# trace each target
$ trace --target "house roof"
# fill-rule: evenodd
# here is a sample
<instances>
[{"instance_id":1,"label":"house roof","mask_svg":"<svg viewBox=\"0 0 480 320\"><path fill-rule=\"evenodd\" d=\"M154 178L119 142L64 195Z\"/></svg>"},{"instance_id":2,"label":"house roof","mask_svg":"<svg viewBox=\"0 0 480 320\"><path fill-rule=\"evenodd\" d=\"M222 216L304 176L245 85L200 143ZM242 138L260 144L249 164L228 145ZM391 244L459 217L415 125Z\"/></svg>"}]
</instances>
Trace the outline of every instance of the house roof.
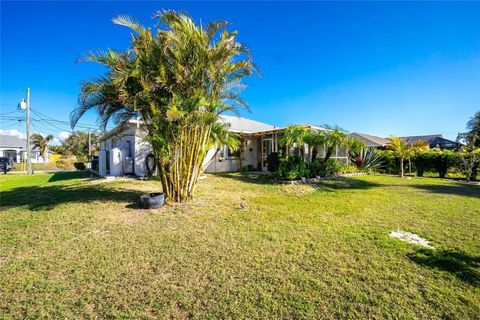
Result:
<instances>
[{"instance_id":1,"label":"house roof","mask_svg":"<svg viewBox=\"0 0 480 320\"><path fill-rule=\"evenodd\" d=\"M20 148L25 150L26 148L26 140L18 137L17 136L7 135L0 135L0 147L5 148ZM39 149L31 145L31 149L32 151L36 151Z\"/></svg>"},{"instance_id":2,"label":"house roof","mask_svg":"<svg viewBox=\"0 0 480 320\"><path fill-rule=\"evenodd\" d=\"M243 133L253 133L267 131L275 129L276 127L272 125L257 121L240 117L235 116L219 115L219 121L230 124L230 130L234 132Z\"/></svg>"},{"instance_id":3,"label":"house roof","mask_svg":"<svg viewBox=\"0 0 480 320\"><path fill-rule=\"evenodd\" d=\"M276 127L272 125L257 121L249 119L236 116L220 115L219 117L219 121L230 124L230 131L241 133L252 134L254 133L268 131L276 129ZM135 125L138 123L143 124L142 120L131 119L126 123L118 125L109 131L104 134L100 137L99 141L103 141L108 138L126 130L128 126Z\"/></svg>"},{"instance_id":4,"label":"house roof","mask_svg":"<svg viewBox=\"0 0 480 320\"><path fill-rule=\"evenodd\" d=\"M417 142L424 141L428 143L431 148L437 147L446 148L455 148L460 146L461 144L458 143L454 141L443 138L441 134L434 134L434 135L412 136L400 137L401 139L405 141L407 145L411 145Z\"/></svg>"},{"instance_id":5,"label":"house roof","mask_svg":"<svg viewBox=\"0 0 480 320\"><path fill-rule=\"evenodd\" d=\"M363 133L359 133L355 132L350 134L349 135L364 143L367 147L380 147L384 146L389 143L389 140L381 137L370 135Z\"/></svg>"},{"instance_id":6,"label":"house roof","mask_svg":"<svg viewBox=\"0 0 480 320\"><path fill-rule=\"evenodd\" d=\"M407 145L413 144L420 141L425 141L429 143L430 144L439 138L442 139L442 135L438 134L433 134L435 135L427 135L417 136L413 136L399 137L407 143Z\"/></svg>"}]
</instances>

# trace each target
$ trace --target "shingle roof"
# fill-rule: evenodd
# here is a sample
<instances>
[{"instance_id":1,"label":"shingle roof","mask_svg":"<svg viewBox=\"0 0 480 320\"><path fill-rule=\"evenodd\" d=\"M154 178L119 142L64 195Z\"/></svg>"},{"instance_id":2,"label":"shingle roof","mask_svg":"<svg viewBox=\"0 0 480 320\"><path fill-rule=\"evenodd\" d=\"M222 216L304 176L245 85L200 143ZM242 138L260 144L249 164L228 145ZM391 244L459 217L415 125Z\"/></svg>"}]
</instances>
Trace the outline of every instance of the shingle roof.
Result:
<instances>
[{"instance_id":1,"label":"shingle roof","mask_svg":"<svg viewBox=\"0 0 480 320\"><path fill-rule=\"evenodd\" d=\"M413 136L400 137L401 139L405 141L407 145L413 144L420 141L425 141L429 143L430 144L439 138L443 140L442 135L438 134L434 134L434 135Z\"/></svg>"},{"instance_id":2,"label":"shingle roof","mask_svg":"<svg viewBox=\"0 0 480 320\"><path fill-rule=\"evenodd\" d=\"M0 147L7 148L20 148L25 150L26 148L26 140L20 138L16 136L8 135L0 135ZM31 145L31 150L35 152L38 148L33 147L33 145Z\"/></svg>"},{"instance_id":3,"label":"shingle roof","mask_svg":"<svg viewBox=\"0 0 480 320\"><path fill-rule=\"evenodd\" d=\"M384 146L389 143L389 140L381 137L366 134L362 133L352 133L348 135L352 137L353 137L362 142L368 147L380 147Z\"/></svg>"},{"instance_id":4,"label":"shingle roof","mask_svg":"<svg viewBox=\"0 0 480 320\"><path fill-rule=\"evenodd\" d=\"M432 135L414 136L400 137L401 139L405 141L407 145L411 145L417 142L424 141L428 143L431 148L437 147L446 148L457 148L462 145L454 141L443 138L441 134L434 134L436 135Z\"/></svg>"},{"instance_id":5,"label":"shingle roof","mask_svg":"<svg viewBox=\"0 0 480 320\"><path fill-rule=\"evenodd\" d=\"M234 132L248 133L252 133L272 130L275 129L275 126L257 121L249 119L234 116L220 115L219 120L225 123L230 123L230 130Z\"/></svg>"}]
</instances>

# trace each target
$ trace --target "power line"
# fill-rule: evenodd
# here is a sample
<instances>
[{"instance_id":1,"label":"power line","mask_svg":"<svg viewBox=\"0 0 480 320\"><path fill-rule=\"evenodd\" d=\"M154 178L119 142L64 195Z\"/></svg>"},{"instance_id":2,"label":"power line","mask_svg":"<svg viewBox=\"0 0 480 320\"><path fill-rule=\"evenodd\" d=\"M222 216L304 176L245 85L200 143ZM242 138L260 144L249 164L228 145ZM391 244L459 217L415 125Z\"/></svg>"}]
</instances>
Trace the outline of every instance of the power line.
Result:
<instances>
[{"instance_id":1,"label":"power line","mask_svg":"<svg viewBox=\"0 0 480 320\"><path fill-rule=\"evenodd\" d=\"M1 128L0 129L5 129L13 127L17 125L16 123L13 124L4 126Z\"/></svg>"},{"instance_id":2,"label":"power line","mask_svg":"<svg viewBox=\"0 0 480 320\"><path fill-rule=\"evenodd\" d=\"M38 111L32 109L32 113L33 112L39 116L45 118L50 119L48 120L59 122L66 123L70 125L71 124L69 121L59 120L53 118ZM97 129L98 127L93 125L82 123L77 123L77 125L75 126L89 127Z\"/></svg>"},{"instance_id":3,"label":"power line","mask_svg":"<svg viewBox=\"0 0 480 320\"><path fill-rule=\"evenodd\" d=\"M0 115L6 115L16 113L19 111L15 110L13 111L4 113L0 113Z\"/></svg>"},{"instance_id":4,"label":"power line","mask_svg":"<svg viewBox=\"0 0 480 320\"><path fill-rule=\"evenodd\" d=\"M38 118L32 118L33 121L37 121L54 126L58 129L68 131L72 131L70 125L70 123L66 121L58 120L52 118L50 119L46 119L40 115L36 114ZM24 121L25 119L24 117L14 116L10 116L0 115L0 119L9 120L13 120ZM76 127L87 129L93 129L97 131L98 127L91 125L87 125L81 124ZM61 125L68 127L68 129L63 128L59 128L60 124ZM31 112L35 113L32 109Z\"/></svg>"}]
</instances>

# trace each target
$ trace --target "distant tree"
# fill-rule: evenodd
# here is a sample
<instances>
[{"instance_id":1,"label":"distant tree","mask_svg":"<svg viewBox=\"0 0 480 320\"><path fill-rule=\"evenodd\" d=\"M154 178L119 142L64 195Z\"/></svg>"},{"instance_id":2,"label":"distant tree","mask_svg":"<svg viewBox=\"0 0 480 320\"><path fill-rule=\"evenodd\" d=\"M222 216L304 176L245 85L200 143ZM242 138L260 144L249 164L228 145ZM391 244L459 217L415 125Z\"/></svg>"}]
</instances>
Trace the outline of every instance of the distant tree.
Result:
<instances>
[{"instance_id":1,"label":"distant tree","mask_svg":"<svg viewBox=\"0 0 480 320\"><path fill-rule=\"evenodd\" d=\"M31 139L34 147L39 148L40 153L43 159L44 163L46 163L48 158L49 143L55 138L51 135L44 136L38 133L35 133L31 135Z\"/></svg>"},{"instance_id":2,"label":"distant tree","mask_svg":"<svg viewBox=\"0 0 480 320\"><path fill-rule=\"evenodd\" d=\"M476 148L472 145L468 146L469 145L461 147L460 152L459 151L460 168L465 174L467 181L476 180L476 174L478 166L480 163L480 148Z\"/></svg>"},{"instance_id":3,"label":"distant tree","mask_svg":"<svg viewBox=\"0 0 480 320\"><path fill-rule=\"evenodd\" d=\"M467 126L467 130L469 130L467 133L468 140L472 142L473 143L475 147L480 147L480 111L477 111L473 117L468 121Z\"/></svg>"},{"instance_id":4,"label":"distant tree","mask_svg":"<svg viewBox=\"0 0 480 320\"><path fill-rule=\"evenodd\" d=\"M88 157L89 143L88 132L82 131L75 131L70 134L70 136L63 141L62 145L65 150L65 152L70 153L76 156L80 160L86 161ZM95 133L90 133L90 141L92 148L92 152L96 151L98 147L98 141L99 135Z\"/></svg>"},{"instance_id":5,"label":"distant tree","mask_svg":"<svg viewBox=\"0 0 480 320\"><path fill-rule=\"evenodd\" d=\"M52 151L52 152L57 154L61 154L63 155L65 151L65 148L61 145L51 145L53 146L49 146L50 151Z\"/></svg>"},{"instance_id":6,"label":"distant tree","mask_svg":"<svg viewBox=\"0 0 480 320\"><path fill-rule=\"evenodd\" d=\"M400 162L400 170L399 175L402 179L404 176L404 160L406 160L413 156L417 150L422 150L428 148L428 143L424 141L420 141L409 147L404 140L400 138L396 137L389 137L390 142L387 144L387 148L393 151L395 155L399 158Z\"/></svg>"}]
</instances>

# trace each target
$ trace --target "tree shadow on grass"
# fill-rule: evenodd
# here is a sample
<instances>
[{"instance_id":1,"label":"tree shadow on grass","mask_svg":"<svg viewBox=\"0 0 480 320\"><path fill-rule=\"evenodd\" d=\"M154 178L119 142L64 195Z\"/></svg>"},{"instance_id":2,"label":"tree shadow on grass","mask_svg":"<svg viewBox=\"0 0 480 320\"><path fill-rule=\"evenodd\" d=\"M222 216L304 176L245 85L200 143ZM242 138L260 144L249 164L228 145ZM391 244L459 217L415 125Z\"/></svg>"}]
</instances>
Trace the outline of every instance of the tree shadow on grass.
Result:
<instances>
[{"instance_id":1,"label":"tree shadow on grass","mask_svg":"<svg viewBox=\"0 0 480 320\"><path fill-rule=\"evenodd\" d=\"M252 172L253 173L248 172L244 173L237 172L235 173L209 173L215 176L225 178L232 179L246 183L250 183L266 185L276 183L275 179L273 175L269 173L264 173L258 172L260 173Z\"/></svg>"},{"instance_id":2,"label":"tree shadow on grass","mask_svg":"<svg viewBox=\"0 0 480 320\"><path fill-rule=\"evenodd\" d=\"M93 186L61 185L46 185L41 187L37 186L21 187L9 190L1 193L0 205L3 210L14 207L25 207L32 211L43 210L51 210L59 205L67 203L87 203L91 201L103 201L126 202L132 203L137 202L141 192L129 190L118 190L101 187L97 185Z\"/></svg>"},{"instance_id":3,"label":"tree shadow on grass","mask_svg":"<svg viewBox=\"0 0 480 320\"><path fill-rule=\"evenodd\" d=\"M72 171L70 172L60 172L54 173L50 179L49 178L48 182L53 182L69 180L87 178L91 178L98 177L96 174L90 171Z\"/></svg>"},{"instance_id":4,"label":"tree shadow on grass","mask_svg":"<svg viewBox=\"0 0 480 320\"><path fill-rule=\"evenodd\" d=\"M451 273L453 275L457 278L463 281L478 287L480 286L480 256L473 256L463 252L448 250L440 250L418 249L413 253L409 254L408 258L414 262L424 267L433 268Z\"/></svg>"},{"instance_id":5,"label":"tree shadow on grass","mask_svg":"<svg viewBox=\"0 0 480 320\"><path fill-rule=\"evenodd\" d=\"M328 178L320 181L317 185L318 190L323 191L332 191L345 189L349 189L364 190L372 188L381 186L381 184L363 180L347 177L331 177L333 178Z\"/></svg>"},{"instance_id":6,"label":"tree shadow on grass","mask_svg":"<svg viewBox=\"0 0 480 320\"><path fill-rule=\"evenodd\" d=\"M324 179L317 183L310 183L318 189L322 191L334 191L338 189L369 189L369 188L381 186L381 184L376 183L359 179L348 177L333 177ZM221 177L232 179L243 182L247 183L251 183L265 185L281 184L281 181L277 180L272 174L239 173L238 173L218 173L214 175Z\"/></svg>"},{"instance_id":7,"label":"tree shadow on grass","mask_svg":"<svg viewBox=\"0 0 480 320\"><path fill-rule=\"evenodd\" d=\"M409 185L410 187L426 191L433 193L441 194L454 195L467 196L471 197L480 198L480 186L477 185L458 182L451 184L444 184L440 185L432 184L415 184Z\"/></svg>"}]
</instances>

